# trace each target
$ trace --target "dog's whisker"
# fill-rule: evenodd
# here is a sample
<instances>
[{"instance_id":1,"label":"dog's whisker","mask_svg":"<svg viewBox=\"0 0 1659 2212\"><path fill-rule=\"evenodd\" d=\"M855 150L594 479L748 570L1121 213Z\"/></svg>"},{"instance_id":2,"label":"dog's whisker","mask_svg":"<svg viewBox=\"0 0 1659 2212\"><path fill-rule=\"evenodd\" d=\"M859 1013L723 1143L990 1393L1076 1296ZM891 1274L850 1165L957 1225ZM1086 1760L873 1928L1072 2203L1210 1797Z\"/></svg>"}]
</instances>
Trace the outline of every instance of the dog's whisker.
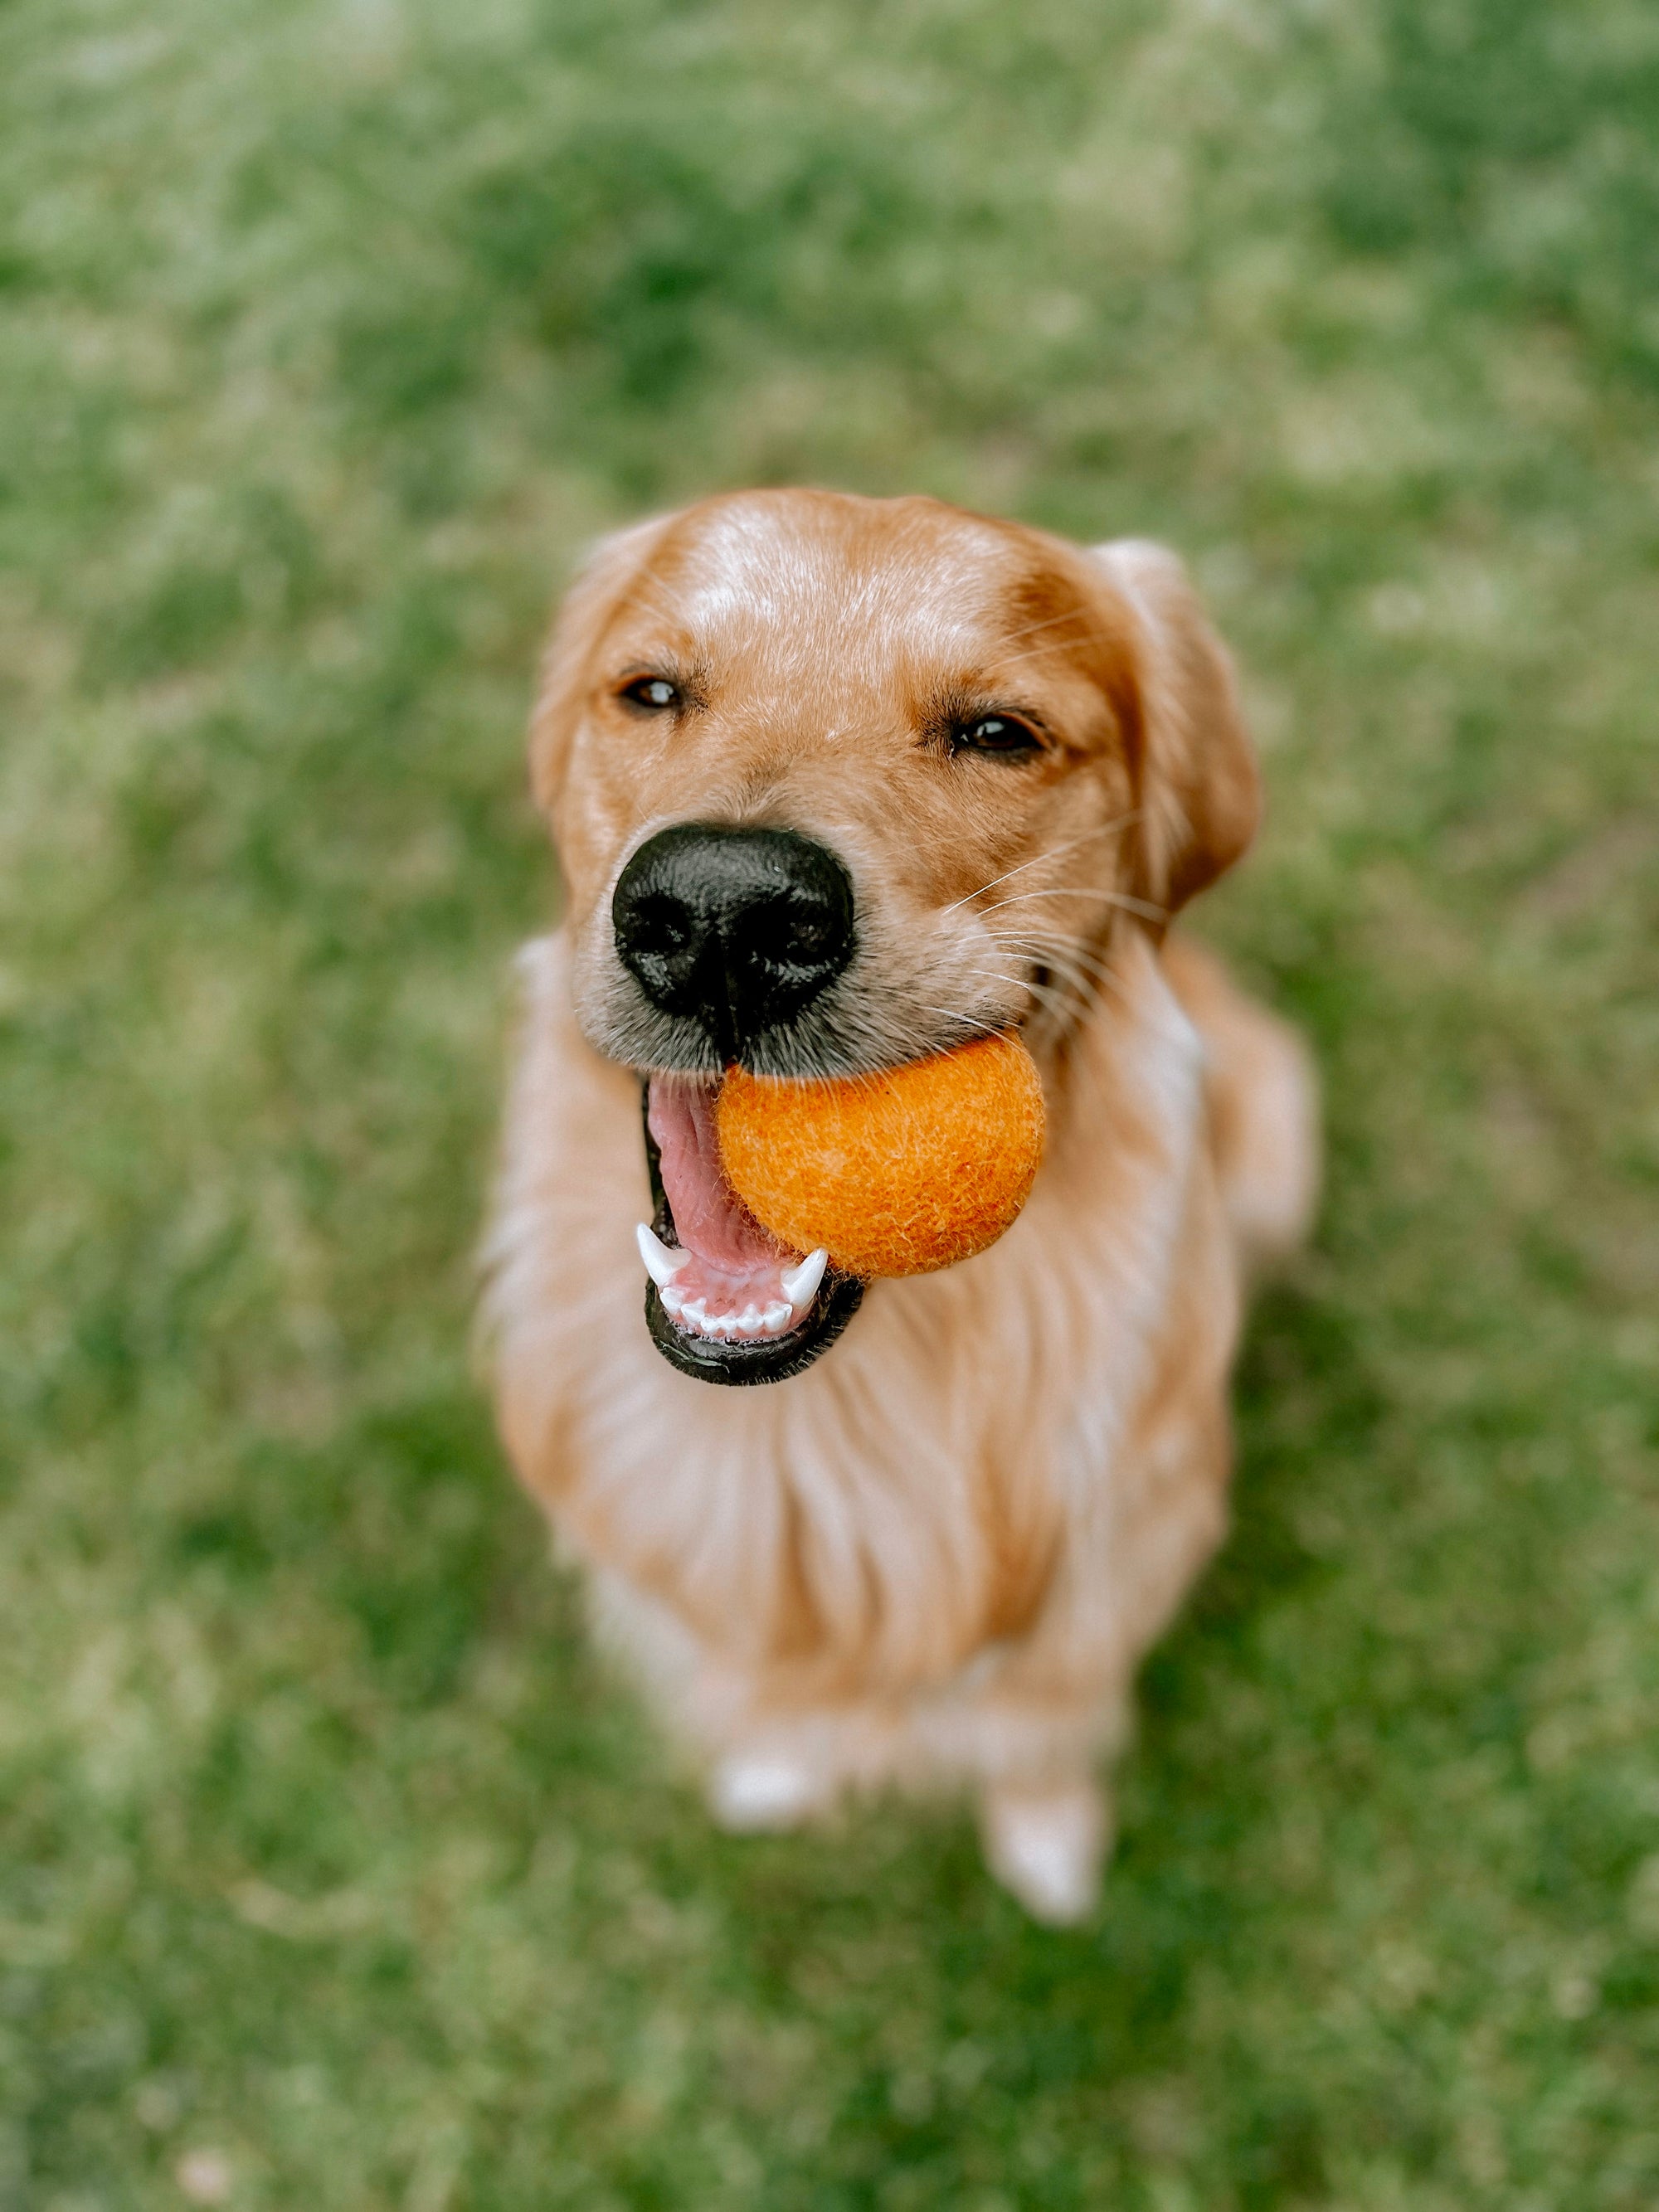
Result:
<instances>
[{"instance_id":1,"label":"dog's whisker","mask_svg":"<svg viewBox=\"0 0 1659 2212\"><path fill-rule=\"evenodd\" d=\"M1063 957L1107 957L1106 946L1087 937L1080 937L1057 928L1044 928L1040 921L1028 916L1005 926L989 927L985 933L992 944L999 947L1029 946L1052 950ZM1113 917L1107 917L1109 929Z\"/></svg>"},{"instance_id":2,"label":"dog's whisker","mask_svg":"<svg viewBox=\"0 0 1659 2212\"><path fill-rule=\"evenodd\" d=\"M1006 669L1016 668L1024 664L1042 659L1050 648L1039 644L1021 652L999 652L995 658L995 666L999 675Z\"/></svg>"},{"instance_id":3,"label":"dog's whisker","mask_svg":"<svg viewBox=\"0 0 1659 2212\"><path fill-rule=\"evenodd\" d=\"M1038 933L1024 937L997 937L993 939L998 949L1044 959L1050 964L1075 966L1079 970L1105 969L1111 964L1109 955L1072 940Z\"/></svg>"},{"instance_id":4,"label":"dog's whisker","mask_svg":"<svg viewBox=\"0 0 1659 2212\"><path fill-rule=\"evenodd\" d=\"M1018 921L986 930L986 939L997 952L1032 950L1052 952L1062 957L1082 957L1094 949L1091 939L1066 933L1033 926L1030 917L1023 917Z\"/></svg>"},{"instance_id":5,"label":"dog's whisker","mask_svg":"<svg viewBox=\"0 0 1659 2212\"><path fill-rule=\"evenodd\" d=\"M957 910L1030 867L1054 862L1097 838L1134 823L1145 810L1137 808L1041 852L982 883L974 890L938 910L939 918Z\"/></svg>"},{"instance_id":6,"label":"dog's whisker","mask_svg":"<svg viewBox=\"0 0 1659 2212\"><path fill-rule=\"evenodd\" d=\"M1012 973L990 968L977 967L969 971L974 975L1006 988L1027 988L1029 978L1018 971Z\"/></svg>"},{"instance_id":7,"label":"dog's whisker","mask_svg":"<svg viewBox=\"0 0 1659 2212\"><path fill-rule=\"evenodd\" d=\"M1077 608L1067 608L1056 614L1025 626L1010 635L1007 643L1018 643L1027 638L1037 635L1066 623L1074 623L1079 621L1081 611Z\"/></svg>"},{"instance_id":8,"label":"dog's whisker","mask_svg":"<svg viewBox=\"0 0 1659 2212\"><path fill-rule=\"evenodd\" d=\"M1103 988L1121 999L1127 997L1121 978L1115 972L1107 955L1073 942L1037 933L1020 938L999 938L994 940L1000 948L1042 967L1079 994L1085 1009L1097 990Z\"/></svg>"},{"instance_id":9,"label":"dog's whisker","mask_svg":"<svg viewBox=\"0 0 1659 2212\"><path fill-rule=\"evenodd\" d=\"M969 1014L966 1011L927 1005L922 1010L933 1013L958 1025L986 1036L994 1036L1001 1034L1007 1025L1006 1019L1000 1023L988 1022ZM1004 979L1010 981L1015 979Z\"/></svg>"},{"instance_id":10,"label":"dog's whisker","mask_svg":"<svg viewBox=\"0 0 1659 2212\"><path fill-rule=\"evenodd\" d=\"M995 939L998 945L1029 963L1024 973L1011 975L1000 969L976 967L972 972L986 980L1024 989L1034 1002L1065 1022L1087 1013L1097 988L1103 985L1117 995L1124 996L1120 979L1104 965L1091 969L1082 964L1087 956L1084 948L1066 946L1062 941L1033 941L1023 945L1018 940ZM1031 966L1040 967L1053 981L1042 981L1030 970Z\"/></svg>"},{"instance_id":11,"label":"dog's whisker","mask_svg":"<svg viewBox=\"0 0 1659 2212\"><path fill-rule=\"evenodd\" d=\"M1087 995L1072 986L1062 983L1059 986L1034 981L1029 987L1034 1003L1057 1027L1068 1028L1087 1013L1090 1002Z\"/></svg>"},{"instance_id":12,"label":"dog's whisker","mask_svg":"<svg viewBox=\"0 0 1659 2212\"><path fill-rule=\"evenodd\" d=\"M981 915L993 914L1028 901L1046 898L1077 898L1098 900L1133 913L1144 918L1161 921L1168 919L1166 908L1124 893L1097 887L1062 885L1018 893L981 909Z\"/></svg>"},{"instance_id":13,"label":"dog's whisker","mask_svg":"<svg viewBox=\"0 0 1659 2212\"><path fill-rule=\"evenodd\" d=\"M1077 967L1061 960L1054 954L1034 951L1024 956L1035 966L1057 979L1079 995L1085 1003L1091 1001L1097 992L1103 988L1120 997L1123 994L1121 980L1108 968L1093 969Z\"/></svg>"}]
</instances>

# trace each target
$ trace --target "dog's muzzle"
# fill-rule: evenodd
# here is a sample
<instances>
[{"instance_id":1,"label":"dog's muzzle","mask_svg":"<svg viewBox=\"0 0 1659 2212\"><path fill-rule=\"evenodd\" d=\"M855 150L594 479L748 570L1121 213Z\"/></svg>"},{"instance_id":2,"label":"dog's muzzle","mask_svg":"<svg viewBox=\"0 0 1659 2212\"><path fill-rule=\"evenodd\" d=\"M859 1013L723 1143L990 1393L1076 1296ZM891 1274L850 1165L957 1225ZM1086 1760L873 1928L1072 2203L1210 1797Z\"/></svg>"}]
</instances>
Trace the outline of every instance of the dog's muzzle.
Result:
<instances>
[{"instance_id":1,"label":"dog's muzzle","mask_svg":"<svg viewBox=\"0 0 1659 2212\"><path fill-rule=\"evenodd\" d=\"M758 1041L787 1028L849 966L856 947L854 893L848 871L830 849L797 831L693 822L676 825L647 839L625 866L611 898L612 928L618 956L648 1000L663 1013L695 1024L720 1068L748 1060ZM727 1185L720 1163L712 1110L719 1079L653 1076L645 1082L646 1144L656 1211L637 1234L647 1278L647 1321L654 1344L673 1366L699 1379L726 1384L780 1381L801 1371L840 1334L863 1297L864 1284L829 1267L826 1252L789 1253L770 1238Z\"/></svg>"}]
</instances>

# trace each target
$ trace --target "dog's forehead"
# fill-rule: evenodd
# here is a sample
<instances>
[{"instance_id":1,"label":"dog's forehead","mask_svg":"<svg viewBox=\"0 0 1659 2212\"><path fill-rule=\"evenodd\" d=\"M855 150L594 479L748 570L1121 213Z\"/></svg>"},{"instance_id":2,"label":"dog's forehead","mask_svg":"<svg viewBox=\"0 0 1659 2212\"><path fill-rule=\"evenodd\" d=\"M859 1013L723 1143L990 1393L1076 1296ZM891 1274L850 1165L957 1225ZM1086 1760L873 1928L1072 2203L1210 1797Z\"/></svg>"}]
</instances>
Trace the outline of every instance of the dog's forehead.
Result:
<instances>
[{"instance_id":1,"label":"dog's forehead","mask_svg":"<svg viewBox=\"0 0 1659 2212\"><path fill-rule=\"evenodd\" d=\"M672 525L649 563L651 588L640 603L648 618L668 623L693 655L716 658L753 650L795 662L823 655L872 665L983 653L1016 629L1038 564L1019 532L927 501L866 501L825 495L797 501L780 495L724 501L690 511Z\"/></svg>"}]
</instances>

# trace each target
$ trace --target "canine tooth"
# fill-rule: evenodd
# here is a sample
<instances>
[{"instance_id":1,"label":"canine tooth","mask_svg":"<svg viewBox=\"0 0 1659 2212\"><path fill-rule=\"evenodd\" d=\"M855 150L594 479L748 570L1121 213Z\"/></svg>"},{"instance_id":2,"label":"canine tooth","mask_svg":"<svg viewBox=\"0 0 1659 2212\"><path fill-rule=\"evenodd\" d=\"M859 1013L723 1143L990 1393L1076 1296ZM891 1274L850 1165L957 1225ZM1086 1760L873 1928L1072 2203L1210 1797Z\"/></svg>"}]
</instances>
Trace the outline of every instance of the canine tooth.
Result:
<instances>
[{"instance_id":1,"label":"canine tooth","mask_svg":"<svg viewBox=\"0 0 1659 2212\"><path fill-rule=\"evenodd\" d=\"M684 1249L674 1250L665 1246L645 1223L636 1225L636 1240L641 1257L649 1275L660 1291L689 1262L692 1255Z\"/></svg>"},{"instance_id":2,"label":"canine tooth","mask_svg":"<svg viewBox=\"0 0 1659 2212\"><path fill-rule=\"evenodd\" d=\"M819 1247L812 1252L793 1270L784 1273L781 1278L781 1287L793 1310L798 1311L809 1303L817 1292L827 1265L827 1249Z\"/></svg>"}]
</instances>

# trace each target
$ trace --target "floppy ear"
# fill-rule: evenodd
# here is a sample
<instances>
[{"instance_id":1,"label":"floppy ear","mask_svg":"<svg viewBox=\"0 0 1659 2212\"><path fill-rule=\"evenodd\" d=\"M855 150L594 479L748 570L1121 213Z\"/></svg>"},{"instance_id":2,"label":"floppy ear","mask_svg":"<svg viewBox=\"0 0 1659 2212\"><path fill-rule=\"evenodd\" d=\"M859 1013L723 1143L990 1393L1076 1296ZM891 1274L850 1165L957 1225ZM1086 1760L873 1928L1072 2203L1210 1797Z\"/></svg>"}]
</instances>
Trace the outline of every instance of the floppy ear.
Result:
<instances>
[{"instance_id":1,"label":"floppy ear","mask_svg":"<svg viewBox=\"0 0 1659 2212\"><path fill-rule=\"evenodd\" d=\"M543 654L529 733L531 787L537 804L546 812L554 807L562 786L571 740L582 713L591 659L610 620L623 603L645 561L672 517L659 515L599 540L565 596Z\"/></svg>"},{"instance_id":2,"label":"floppy ear","mask_svg":"<svg viewBox=\"0 0 1659 2212\"><path fill-rule=\"evenodd\" d=\"M1255 754L1242 719L1231 658L1208 621L1177 557L1152 542L1123 538L1091 548L1134 618L1133 662L1139 727L1130 733L1139 809L1139 895L1170 915L1224 872L1249 846L1259 822L1260 791Z\"/></svg>"}]
</instances>

